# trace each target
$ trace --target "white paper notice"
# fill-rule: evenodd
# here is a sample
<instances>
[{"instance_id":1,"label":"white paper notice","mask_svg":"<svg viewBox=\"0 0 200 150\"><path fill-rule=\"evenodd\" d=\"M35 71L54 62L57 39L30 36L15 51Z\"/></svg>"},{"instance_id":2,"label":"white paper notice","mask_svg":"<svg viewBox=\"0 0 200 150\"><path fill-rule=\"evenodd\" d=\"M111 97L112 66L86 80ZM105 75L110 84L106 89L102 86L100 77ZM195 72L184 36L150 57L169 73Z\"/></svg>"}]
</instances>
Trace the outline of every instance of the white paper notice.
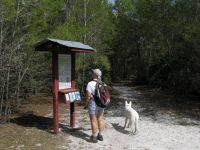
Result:
<instances>
[{"instance_id":1,"label":"white paper notice","mask_svg":"<svg viewBox=\"0 0 200 150\"><path fill-rule=\"evenodd\" d=\"M76 93L75 91L75 96L77 101L80 101L81 100L80 93L78 90Z\"/></svg>"},{"instance_id":2,"label":"white paper notice","mask_svg":"<svg viewBox=\"0 0 200 150\"><path fill-rule=\"evenodd\" d=\"M71 88L71 55L63 54L59 54L58 57L58 65L59 81L59 89L62 89Z\"/></svg>"},{"instance_id":3,"label":"white paper notice","mask_svg":"<svg viewBox=\"0 0 200 150\"><path fill-rule=\"evenodd\" d=\"M73 91L72 94L73 100L75 100L75 93Z\"/></svg>"},{"instance_id":4,"label":"white paper notice","mask_svg":"<svg viewBox=\"0 0 200 150\"><path fill-rule=\"evenodd\" d=\"M70 101L69 94L65 94L66 101Z\"/></svg>"},{"instance_id":5,"label":"white paper notice","mask_svg":"<svg viewBox=\"0 0 200 150\"><path fill-rule=\"evenodd\" d=\"M72 93L69 93L70 102L73 102L74 101Z\"/></svg>"}]
</instances>

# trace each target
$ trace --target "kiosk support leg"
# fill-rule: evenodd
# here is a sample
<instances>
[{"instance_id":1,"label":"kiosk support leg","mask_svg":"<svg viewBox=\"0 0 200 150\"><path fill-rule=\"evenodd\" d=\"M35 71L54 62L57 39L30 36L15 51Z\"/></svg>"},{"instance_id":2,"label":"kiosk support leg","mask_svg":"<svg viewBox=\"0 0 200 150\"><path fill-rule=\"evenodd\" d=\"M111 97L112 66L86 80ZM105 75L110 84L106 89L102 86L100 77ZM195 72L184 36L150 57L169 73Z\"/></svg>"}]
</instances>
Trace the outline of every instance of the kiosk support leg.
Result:
<instances>
[{"instance_id":1,"label":"kiosk support leg","mask_svg":"<svg viewBox=\"0 0 200 150\"><path fill-rule=\"evenodd\" d=\"M57 53L53 53L52 56L52 66L53 76L52 74L53 80L53 109L54 125L53 130L54 128L54 133L57 134L59 130L58 115L58 55Z\"/></svg>"},{"instance_id":2,"label":"kiosk support leg","mask_svg":"<svg viewBox=\"0 0 200 150\"><path fill-rule=\"evenodd\" d=\"M75 105L77 104L74 102L76 101L70 103L70 125L73 129L75 126Z\"/></svg>"},{"instance_id":3,"label":"kiosk support leg","mask_svg":"<svg viewBox=\"0 0 200 150\"><path fill-rule=\"evenodd\" d=\"M73 129L75 126L75 112L76 102L74 101L75 102L71 102L70 105L70 124ZM71 67L72 71L71 69L72 75L71 73L72 79L72 88L75 89L76 87L76 83L75 79L76 81L75 76L75 53L72 53L72 69Z\"/></svg>"},{"instance_id":4,"label":"kiosk support leg","mask_svg":"<svg viewBox=\"0 0 200 150\"><path fill-rule=\"evenodd\" d=\"M54 128L53 126L54 130L54 133L57 134L59 130L58 116L58 98L57 94L54 94L53 106L53 110L54 124Z\"/></svg>"}]
</instances>

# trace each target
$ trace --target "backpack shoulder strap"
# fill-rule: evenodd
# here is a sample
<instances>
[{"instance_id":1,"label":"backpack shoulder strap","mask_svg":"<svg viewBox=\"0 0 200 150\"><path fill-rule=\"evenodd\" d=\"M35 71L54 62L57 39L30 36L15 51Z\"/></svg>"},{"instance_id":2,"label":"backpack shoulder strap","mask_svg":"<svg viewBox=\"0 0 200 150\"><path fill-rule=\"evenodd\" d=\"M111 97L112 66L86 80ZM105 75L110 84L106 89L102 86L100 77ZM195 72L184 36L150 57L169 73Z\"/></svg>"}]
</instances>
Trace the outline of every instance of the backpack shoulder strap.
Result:
<instances>
[{"instance_id":1,"label":"backpack shoulder strap","mask_svg":"<svg viewBox=\"0 0 200 150\"><path fill-rule=\"evenodd\" d=\"M97 83L102 85L106 85L103 81L99 80L101 81L97 80L91 80L96 82L97 82Z\"/></svg>"}]
</instances>

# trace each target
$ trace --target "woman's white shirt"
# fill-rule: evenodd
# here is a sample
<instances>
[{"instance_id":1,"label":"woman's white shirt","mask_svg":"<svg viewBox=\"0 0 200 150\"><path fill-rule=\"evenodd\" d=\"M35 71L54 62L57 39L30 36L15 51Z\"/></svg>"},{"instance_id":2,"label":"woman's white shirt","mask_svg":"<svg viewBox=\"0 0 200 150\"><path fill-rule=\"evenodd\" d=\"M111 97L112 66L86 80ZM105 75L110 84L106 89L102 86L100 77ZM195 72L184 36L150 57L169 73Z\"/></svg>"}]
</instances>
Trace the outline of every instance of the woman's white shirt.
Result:
<instances>
[{"instance_id":1,"label":"woman's white shirt","mask_svg":"<svg viewBox=\"0 0 200 150\"><path fill-rule=\"evenodd\" d=\"M86 91L87 91L91 94L94 95L95 93L96 81L91 81L87 84Z\"/></svg>"}]
</instances>

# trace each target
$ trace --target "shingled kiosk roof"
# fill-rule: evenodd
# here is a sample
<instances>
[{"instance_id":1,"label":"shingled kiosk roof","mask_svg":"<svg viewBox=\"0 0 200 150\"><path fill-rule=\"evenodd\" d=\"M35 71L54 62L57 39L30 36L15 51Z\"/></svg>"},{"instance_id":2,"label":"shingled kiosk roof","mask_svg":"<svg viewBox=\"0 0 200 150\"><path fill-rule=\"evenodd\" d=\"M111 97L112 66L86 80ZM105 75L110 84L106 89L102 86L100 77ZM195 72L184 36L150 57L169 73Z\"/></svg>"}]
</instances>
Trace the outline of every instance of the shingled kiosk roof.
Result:
<instances>
[{"instance_id":1,"label":"shingled kiosk roof","mask_svg":"<svg viewBox=\"0 0 200 150\"><path fill-rule=\"evenodd\" d=\"M79 42L71 41L69 41L61 40L57 39L48 38L44 40L37 43L36 42L35 49L37 51L49 51L54 52L52 51L63 52L95 52L97 51L93 48L85 44Z\"/></svg>"}]
</instances>

